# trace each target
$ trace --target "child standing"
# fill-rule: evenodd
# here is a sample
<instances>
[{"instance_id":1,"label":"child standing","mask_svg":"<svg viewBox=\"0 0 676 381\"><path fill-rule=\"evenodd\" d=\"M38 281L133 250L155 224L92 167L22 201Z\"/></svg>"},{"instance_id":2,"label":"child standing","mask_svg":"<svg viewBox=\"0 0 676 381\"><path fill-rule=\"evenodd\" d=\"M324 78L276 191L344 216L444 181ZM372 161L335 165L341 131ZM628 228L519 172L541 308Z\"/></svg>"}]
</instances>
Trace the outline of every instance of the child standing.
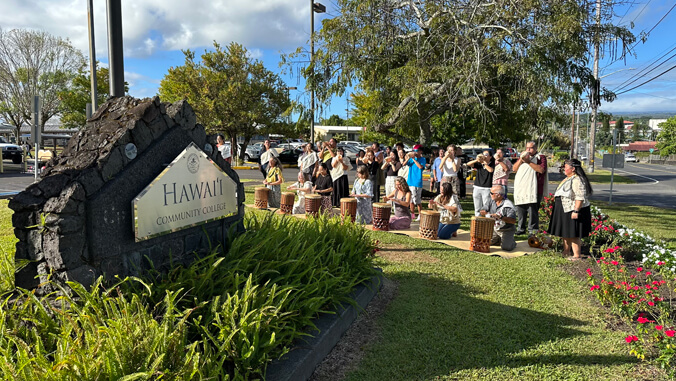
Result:
<instances>
[{"instance_id":1,"label":"child standing","mask_svg":"<svg viewBox=\"0 0 676 381\"><path fill-rule=\"evenodd\" d=\"M353 190L350 196L356 198L357 202L356 221L363 224L372 224L372 206L373 188L371 180L369 178L369 171L365 165L360 165L357 169L357 177L353 185Z\"/></svg>"}]
</instances>

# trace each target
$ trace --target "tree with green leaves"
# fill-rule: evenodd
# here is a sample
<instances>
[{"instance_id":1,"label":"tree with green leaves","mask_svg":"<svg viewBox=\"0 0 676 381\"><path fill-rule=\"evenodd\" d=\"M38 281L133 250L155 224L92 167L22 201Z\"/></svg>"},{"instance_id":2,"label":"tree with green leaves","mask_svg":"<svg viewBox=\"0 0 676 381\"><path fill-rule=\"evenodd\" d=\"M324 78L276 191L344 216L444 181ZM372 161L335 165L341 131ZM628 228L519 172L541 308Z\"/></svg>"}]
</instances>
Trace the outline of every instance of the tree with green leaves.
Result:
<instances>
[{"instance_id":1,"label":"tree with green leaves","mask_svg":"<svg viewBox=\"0 0 676 381\"><path fill-rule=\"evenodd\" d=\"M621 144L624 142L625 138L625 125L623 117L621 117L616 121L615 128L616 130L617 128L617 144Z\"/></svg>"},{"instance_id":2,"label":"tree with green leaves","mask_svg":"<svg viewBox=\"0 0 676 381\"><path fill-rule=\"evenodd\" d=\"M59 97L61 101L61 108L60 108L62 128L82 128L86 123L86 105L91 102L91 78L88 67L84 67L79 70L77 75L73 80L71 88L59 92ZM103 103L108 99L109 93L109 69L104 67L98 67L96 75L97 83L97 99L99 105ZM125 94L129 89L128 83L125 82Z\"/></svg>"},{"instance_id":3,"label":"tree with green leaves","mask_svg":"<svg viewBox=\"0 0 676 381\"><path fill-rule=\"evenodd\" d=\"M657 137L657 143L656 147L659 151L660 155L664 156L676 154L676 116L670 118L665 122L659 124L660 129L661 129Z\"/></svg>"},{"instance_id":4,"label":"tree with green leaves","mask_svg":"<svg viewBox=\"0 0 676 381\"><path fill-rule=\"evenodd\" d=\"M0 115L9 123L17 127L17 134L22 123L32 123L32 100L35 95L40 96L42 106L40 118L40 127L44 132L44 125L52 117L61 111L61 100L58 95L60 91L70 88L73 80L79 70L84 67L85 63L84 57L81 52L72 46L69 40L54 36L42 31L15 29L6 32L0 29Z\"/></svg>"},{"instance_id":5,"label":"tree with green leaves","mask_svg":"<svg viewBox=\"0 0 676 381\"><path fill-rule=\"evenodd\" d=\"M378 0L337 0L339 16L324 21L316 38L318 49L306 72L307 86L315 89L320 100L325 101L332 95L342 95L348 86L355 86L359 92L353 98L368 126L398 140L431 143L435 124L448 127L450 131L467 128L466 134L483 141L518 140L534 132L565 112L570 104L594 81L587 66L589 44L593 35L622 42L621 48L634 41L634 36L626 28L610 25L611 15L604 15L601 29L596 27L592 2L577 0L529 0L515 1L449 0L398 1ZM289 62L305 53L299 50L285 59ZM450 123L434 121L438 116Z\"/></svg>"},{"instance_id":6,"label":"tree with green leaves","mask_svg":"<svg viewBox=\"0 0 676 381\"><path fill-rule=\"evenodd\" d=\"M285 120L284 113L291 106L285 85L279 76L269 70L258 60L252 59L245 48L241 45L233 42L225 48L214 41L214 51L204 51L199 62L195 60L195 53L189 50L183 51L186 60L183 66L170 68L160 84L159 94L162 100L172 102L183 99L187 100L193 108L200 123L204 125L208 133L223 133L230 137L233 149L237 147L236 143L238 135L244 137L244 143L239 156L243 159L244 151L251 138L258 133L272 130L288 124Z\"/></svg>"}]
</instances>

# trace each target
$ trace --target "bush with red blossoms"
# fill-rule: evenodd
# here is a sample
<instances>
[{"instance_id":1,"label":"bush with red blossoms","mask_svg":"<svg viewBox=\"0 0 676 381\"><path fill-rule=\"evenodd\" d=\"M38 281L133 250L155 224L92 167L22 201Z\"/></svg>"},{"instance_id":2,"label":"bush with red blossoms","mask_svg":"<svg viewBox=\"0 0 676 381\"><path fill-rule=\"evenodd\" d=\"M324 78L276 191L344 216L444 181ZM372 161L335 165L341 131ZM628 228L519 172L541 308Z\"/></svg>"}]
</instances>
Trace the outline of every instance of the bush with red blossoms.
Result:
<instances>
[{"instance_id":1,"label":"bush with red blossoms","mask_svg":"<svg viewBox=\"0 0 676 381\"><path fill-rule=\"evenodd\" d=\"M641 359L649 358L654 360L661 366L673 374L676 369L676 362L674 356L676 348L676 328L670 314L672 306L660 296L661 290L674 290L674 282L656 278L654 273L649 269L640 266L632 269L626 265L621 254L623 249L618 246L603 249L603 256L597 260L601 273L601 280L597 282L592 269L587 269L587 273L590 289L603 305L625 320L634 329L634 334L625 337L625 341L630 345L630 353Z\"/></svg>"}]
</instances>

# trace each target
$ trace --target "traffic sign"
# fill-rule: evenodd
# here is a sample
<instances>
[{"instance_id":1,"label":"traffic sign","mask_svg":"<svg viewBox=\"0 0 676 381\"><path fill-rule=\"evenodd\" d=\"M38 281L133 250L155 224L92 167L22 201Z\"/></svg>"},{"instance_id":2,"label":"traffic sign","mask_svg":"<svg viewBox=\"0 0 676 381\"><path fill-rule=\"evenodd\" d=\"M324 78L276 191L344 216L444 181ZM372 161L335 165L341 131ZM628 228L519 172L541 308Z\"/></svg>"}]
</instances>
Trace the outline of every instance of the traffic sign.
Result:
<instances>
[{"instance_id":1,"label":"traffic sign","mask_svg":"<svg viewBox=\"0 0 676 381\"><path fill-rule=\"evenodd\" d=\"M655 152L654 151L654 148L650 148L649 151L651 153Z\"/></svg>"}]
</instances>

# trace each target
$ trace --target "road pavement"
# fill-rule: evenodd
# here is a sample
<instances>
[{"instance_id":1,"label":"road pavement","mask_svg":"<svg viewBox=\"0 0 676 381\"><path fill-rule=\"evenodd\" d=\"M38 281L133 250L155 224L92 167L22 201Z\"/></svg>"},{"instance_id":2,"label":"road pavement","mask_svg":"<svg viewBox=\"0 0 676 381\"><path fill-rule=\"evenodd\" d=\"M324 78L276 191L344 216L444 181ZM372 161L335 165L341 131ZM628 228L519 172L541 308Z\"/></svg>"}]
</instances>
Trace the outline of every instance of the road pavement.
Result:
<instances>
[{"instance_id":1,"label":"road pavement","mask_svg":"<svg viewBox=\"0 0 676 381\"><path fill-rule=\"evenodd\" d=\"M635 179L636 184L613 184L612 202L652 206L662 208L676 209L676 166L639 163L625 163L625 168L616 170L617 174ZM19 166L13 165L6 159L4 164L5 173L0 174L0 198L4 194L21 191L33 182L34 175L20 173ZM591 199L605 201L610 201L610 184L593 184L594 193ZM263 182L263 177L260 171L248 169L238 169L237 172L241 179ZM294 181L298 170L294 168L284 168L283 173L287 181ZM348 173L348 183L352 184L355 177L355 171L351 169ZM557 184L556 177L553 173L550 177L553 185ZM471 182L468 182L468 195L471 195ZM513 184L509 184L510 189L513 189Z\"/></svg>"}]
</instances>

